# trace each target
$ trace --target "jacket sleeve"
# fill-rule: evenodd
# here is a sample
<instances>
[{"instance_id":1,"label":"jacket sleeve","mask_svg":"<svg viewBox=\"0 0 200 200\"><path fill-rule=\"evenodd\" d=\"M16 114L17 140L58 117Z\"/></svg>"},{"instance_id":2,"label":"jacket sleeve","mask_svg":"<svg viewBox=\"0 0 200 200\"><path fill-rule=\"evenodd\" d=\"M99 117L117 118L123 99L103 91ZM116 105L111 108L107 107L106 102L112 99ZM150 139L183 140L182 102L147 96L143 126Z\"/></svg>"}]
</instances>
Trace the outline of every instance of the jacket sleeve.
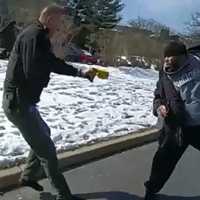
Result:
<instances>
[{"instance_id":1,"label":"jacket sleeve","mask_svg":"<svg viewBox=\"0 0 200 200\"><path fill-rule=\"evenodd\" d=\"M37 36L30 39L23 40L21 46L21 50L22 60L25 76L31 76L32 70L33 68L37 68L38 70L42 70L48 72L53 72L59 74L75 76L81 76L80 70L72 66L67 64L62 60L58 58L53 54L51 50L51 46L50 42L45 33L41 32Z\"/></svg>"},{"instance_id":2,"label":"jacket sleeve","mask_svg":"<svg viewBox=\"0 0 200 200\"><path fill-rule=\"evenodd\" d=\"M49 39L43 34L42 36L42 34L38 37L40 37L40 41L42 40L43 47L45 50L44 55L44 59L46 59L51 70L51 72L53 72L59 74L75 76L79 76L81 75L80 70L79 70L71 65L65 63L65 61L58 58L54 55L51 49L51 45Z\"/></svg>"},{"instance_id":3,"label":"jacket sleeve","mask_svg":"<svg viewBox=\"0 0 200 200\"><path fill-rule=\"evenodd\" d=\"M164 105L166 104L165 95L163 86L162 81L162 76L160 71L159 75L159 79L156 85L156 88L154 92L153 107L153 114L156 116L158 116L157 109L160 107L158 106Z\"/></svg>"}]
</instances>

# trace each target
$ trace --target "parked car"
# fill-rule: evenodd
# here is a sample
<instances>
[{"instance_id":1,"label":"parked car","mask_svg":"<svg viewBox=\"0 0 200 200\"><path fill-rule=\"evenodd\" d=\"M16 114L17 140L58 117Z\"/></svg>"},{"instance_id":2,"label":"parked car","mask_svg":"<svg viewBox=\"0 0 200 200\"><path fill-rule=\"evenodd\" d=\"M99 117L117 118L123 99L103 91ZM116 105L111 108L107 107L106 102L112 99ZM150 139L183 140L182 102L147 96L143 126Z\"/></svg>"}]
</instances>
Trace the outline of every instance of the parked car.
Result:
<instances>
[{"instance_id":1,"label":"parked car","mask_svg":"<svg viewBox=\"0 0 200 200\"><path fill-rule=\"evenodd\" d=\"M97 58L87 51L86 50L82 50L80 56L80 62L82 63L93 64L97 64Z\"/></svg>"},{"instance_id":2,"label":"parked car","mask_svg":"<svg viewBox=\"0 0 200 200\"><path fill-rule=\"evenodd\" d=\"M117 56L114 60L115 65L118 66L132 66L132 64L129 59L130 58L128 58L125 56Z\"/></svg>"},{"instance_id":3,"label":"parked car","mask_svg":"<svg viewBox=\"0 0 200 200\"><path fill-rule=\"evenodd\" d=\"M71 43L67 45L65 49L65 60L71 62L79 62L80 60L81 49L77 48L73 43Z\"/></svg>"},{"instance_id":4,"label":"parked car","mask_svg":"<svg viewBox=\"0 0 200 200\"><path fill-rule=\"evenodd\" d=\"M65 55L66 53L65 60L68 61L73 62L77 62L89 64L96 64L98 61L98 59L90 53L88 51L81 49L77 47L73 44L72 43L70 44L66 47L66 50Z\"/></svg>"}]
</instances>

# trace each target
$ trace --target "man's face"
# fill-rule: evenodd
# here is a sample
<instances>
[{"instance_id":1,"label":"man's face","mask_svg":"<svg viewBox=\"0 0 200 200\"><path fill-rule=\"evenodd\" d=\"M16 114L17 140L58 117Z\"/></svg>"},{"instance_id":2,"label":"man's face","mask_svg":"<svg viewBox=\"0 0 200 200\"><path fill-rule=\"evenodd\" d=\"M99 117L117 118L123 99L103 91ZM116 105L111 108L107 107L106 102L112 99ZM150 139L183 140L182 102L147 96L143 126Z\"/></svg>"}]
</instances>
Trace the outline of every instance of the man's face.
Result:
<instances>
[{"instance_id":1,"label":"man's face","mask_svg":"<svg viewBox=\"0 0 200 200\"><path fill-rule=\"evenodd\" d=\"M181 56L168 56L170 57L165 57L164 60L164 65L165 71L170 72L176 71L179 67Z\"/></svg>"},{"instance_id":2,"label":"man's face","mask_svg":"<svg viewBox=\"0 0 200 200\"><path fill-rule=\"evenodd\" d=\"M63 15L61 14L54 14L56 15L52 15L49 19L49 23L48 27L50 30L52 35L53 34L57 31L55 30L57 30L61 27L63 19Z\"/></svg>"}]
</instances>

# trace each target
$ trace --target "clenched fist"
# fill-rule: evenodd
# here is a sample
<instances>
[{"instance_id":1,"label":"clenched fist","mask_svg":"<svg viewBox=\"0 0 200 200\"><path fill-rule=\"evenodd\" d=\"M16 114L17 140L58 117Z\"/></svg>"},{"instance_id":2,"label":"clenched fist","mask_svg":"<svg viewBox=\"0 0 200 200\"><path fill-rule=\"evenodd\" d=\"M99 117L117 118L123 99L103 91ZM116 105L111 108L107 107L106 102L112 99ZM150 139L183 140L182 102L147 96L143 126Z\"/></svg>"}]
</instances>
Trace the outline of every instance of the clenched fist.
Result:
<instances>
[{"instance_id":1,"label":"clenched fist","mask_svg":"<svg viewBox=\"0 0 200 200\"><path fill-rule=\"evenodd\" d=\"M85 79L86 78L92 82L93 82L94 79L97 73L97 70L93 68L92 68L88 70L87 70L83 72L82 71L82 75Z\"/></svg>"},{"instance_id":2,"label":"clenched fist","mask_svg":"<svg viewBox=\"0 0 200 200\"><path fill-rule=\"evenodd\" d=\"M168 113L168 110L166 106L164 105L162 105L158 107L157 111L158 115L159 115L164 118L167 117Z\"/></svg>"}]
</instances>

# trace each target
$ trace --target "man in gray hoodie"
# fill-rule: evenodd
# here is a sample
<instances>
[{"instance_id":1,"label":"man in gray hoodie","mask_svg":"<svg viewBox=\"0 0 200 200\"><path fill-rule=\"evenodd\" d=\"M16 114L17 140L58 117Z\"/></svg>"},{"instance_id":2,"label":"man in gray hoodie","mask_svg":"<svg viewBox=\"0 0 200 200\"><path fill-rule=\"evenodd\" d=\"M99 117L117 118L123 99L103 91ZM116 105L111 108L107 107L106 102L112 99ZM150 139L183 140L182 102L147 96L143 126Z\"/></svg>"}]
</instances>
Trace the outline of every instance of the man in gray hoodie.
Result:
<instances>
[{"instance_id":1,"label":"man in gray hoodie","mask_svg":"<svg viewBox=\"0 0 200 200\"><path fill-rule=\"evenodd\" d=\"M146 190L145 200L156 200L156 193L160 191L172 173L177 163L188 146L191 145L200 151L200 60L198 57L187 52L186 47L183 43L174 41L167 45L164 51L164 64L161 70L158 83L154 95L154 115L162 117L164 120L163 128L160 130L159 145L157 152L156 152L153 160L150 178L145 184Z\"/></svg>"}]
</instances>

